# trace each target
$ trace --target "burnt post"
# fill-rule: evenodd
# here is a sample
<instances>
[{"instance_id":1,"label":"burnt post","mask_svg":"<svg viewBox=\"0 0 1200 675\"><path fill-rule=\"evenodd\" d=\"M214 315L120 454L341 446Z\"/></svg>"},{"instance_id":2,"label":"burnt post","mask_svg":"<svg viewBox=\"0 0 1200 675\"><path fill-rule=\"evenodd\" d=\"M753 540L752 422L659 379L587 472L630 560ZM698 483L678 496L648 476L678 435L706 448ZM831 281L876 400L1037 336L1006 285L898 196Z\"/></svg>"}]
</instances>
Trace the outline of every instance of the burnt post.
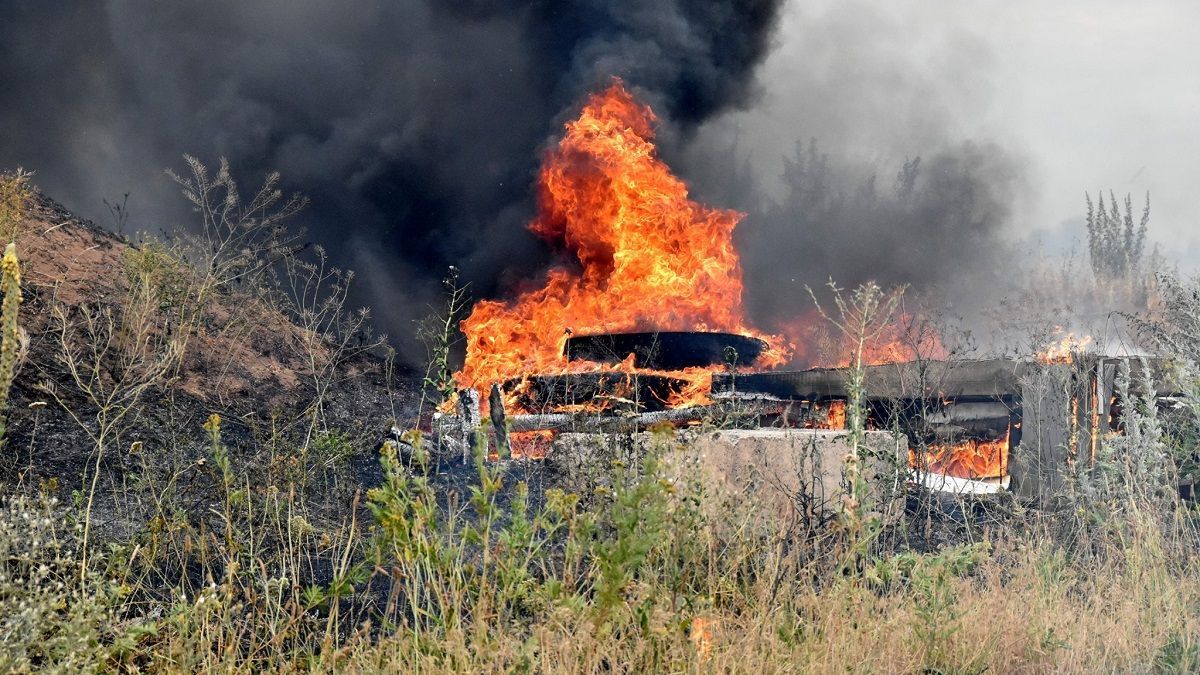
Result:
<instances>
[{"instance_id":1,"label":"burnt post","mask_svg":"<svg viewBox=\"0 0 1200 675\"><path fill-rule=\"evenodd\" d=\"M478 429L481 422L480 401L479 394L474 388L466 388L458 392L458 407L461 437L464 443L463 451L463 464L469 463L471 459L473 450L476 446Z\"/></svg>"},{"instance_id":2,"label":"burnt post","mask_svg":"<svg viewBox=\"0 0 1200 675\"><path fill-rule=\"evenodd\" d=\"M500 457L507 457L511 455L502 396L499 384L493 384L489 396L489 413L497 444L497 451Z\"/></svg>"},{"instance_id":3,"label":"burnt post","mask_svg":"<svg viewBox=\"0 0 1200 675\"><path fill-rule=\"evenodd\" d=\"M1104 437L1110 430L1109 420L1115 379L1116 363L1109 359L1092 355L1078 355L1076 359L1073 412L1074 412L1075 459L1085 463L1089 467L1095 467L1098 451Z\"/></svg>"}]
</instances>

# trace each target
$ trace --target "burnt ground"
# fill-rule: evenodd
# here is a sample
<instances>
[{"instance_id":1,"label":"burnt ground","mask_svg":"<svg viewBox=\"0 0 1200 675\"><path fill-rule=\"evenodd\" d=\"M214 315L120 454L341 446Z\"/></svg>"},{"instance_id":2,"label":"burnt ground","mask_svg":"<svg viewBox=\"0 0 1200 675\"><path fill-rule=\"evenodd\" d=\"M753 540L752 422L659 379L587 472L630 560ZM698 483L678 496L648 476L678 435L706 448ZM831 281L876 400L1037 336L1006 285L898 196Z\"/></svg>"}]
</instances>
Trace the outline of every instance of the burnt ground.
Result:
<instances>
[{"instance_id":1,"label":"burnt ground","mask_svg":"<svg viewBox=\"0 0 1200 675\"><path fill-rule=\"evenodd\" d=\"M394 423L403 429L417 424L421 374L399 365L392 367L379 350L360 353L345 361L325 398L322 430L306 456L298 451L309 427L314 396L311 373L303 352L302 330L268 302L232 289L218 293L204 309L203 320L178 368L143 394L101 456L94 521L99 533L119 539L145 525L165 496L192 519L202 519L214 505L218 472L212 465L212 448L202 425L214 412L222 418L221 433L233 463L257 491L296 483L307 487L305 500L315 521L342 522L356 493L379 484L381 478L377 450ZM79 218L40 193L34 197L15 243L22 264L24 301L19 322L28 339L11 392L5 446L0 452L0 491L47 491L69 504L89 492L88 478L97 459L94 440L98 406L80 387L64 358L63 319L79 326L85 314L118 313L128 293L130 256L153 244L138 244ZM455 458L440 458L433 479L446 494L465 491L475 472ZM111 390L121 375L119 366L105 362L100 369L101 389ZM64 342L83 355L98 343L77 330ZM128 338L118 328L106 335L117 343ZM518 461L512 470L525 474Z\"/></svg>"}]
</instances>

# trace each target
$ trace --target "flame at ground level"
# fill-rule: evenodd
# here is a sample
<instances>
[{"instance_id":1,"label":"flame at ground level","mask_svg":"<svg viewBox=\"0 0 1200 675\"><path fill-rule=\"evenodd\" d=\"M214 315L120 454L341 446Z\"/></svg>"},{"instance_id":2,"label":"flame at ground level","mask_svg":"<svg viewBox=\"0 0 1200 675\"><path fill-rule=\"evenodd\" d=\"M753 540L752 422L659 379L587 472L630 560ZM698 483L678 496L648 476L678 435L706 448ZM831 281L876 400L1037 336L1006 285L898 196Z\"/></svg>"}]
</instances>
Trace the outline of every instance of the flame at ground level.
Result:
<instances>
[{"instance_id":1,"label":"flame at ground level","mask_svg":"<svg viewBox=\"0 0 1200 675\"><path fill-rule=\"evenodd\" d=\"M1009 432L1003 438L994 440L968 440L953 444L931 444L923 454L916 446L909 449L908 460L911 468L929 472L967 479L1000 478L1008 475ZM815 416L805 421L804 427L813 429L838 430L847 429L847 402L843 400L832 400L827 402L814 404Z\"/></svg>"},{"instance_id":2,"label":"flame at ground level","mask_svg":"<svg viewBox=\"0 0 1200 675\"><path fill-rule=\"evenodd\" d=\"M555 436L554 431L542 430L541 431L515 432L509 434L510 450L513 457L522 457L534 459L543 459L548 455Z\"/></svg>"},{"instance_id":3,"label":"flame at ground level","mask_svg":"<svg viewBox=\"0 0 1200 675\"><path fill-rule=\"evenodd\" d=\"M910 449L909 456L910 466L915 469L966 479L999 478L1008 475L1009 435L1007 432L1003 438L994 440L969 440L954 444L931 444L923 454L916 449Z\"/></svg>"},{"instance_id":4,"label":"flame at ground level","mask_svg":"<svg viewBox=\"0 0 1200 675\"><path fill-rule=\"evenodd\" d=\"M841 430L846 428L847 413L846 412L847 404L846 400L832 400L822 404L813 404L816 415L804 423L806 428L834 430Z\"/></svg>"},{"instance_id":5,"label":"flame at ground level","mask_svg":"<svg viewBox=\"0 0 1200 675\"><path fill-rule=\"evenodd\" d=\"M1040 362L1046 364L1071 364L1074 360L1074 354L1083 352L1092 344L1093 338L1089 335L1078 337L1072 332L1067 332L1061 327L1055 327L1056 335L1061 336L1059 340L1049 345L1043 350L1036 354L1036 359Z\"/></svg>"},{"instance_id":6,"label":"flame at ground level","mask_svg":"<svg viewBox=\"0 0 1200 675\"><path fill-rule=\"evenodd\" d=\"M714 209L689 200L687 188L657 156L653 142L655 117L649 108L637 102L618 80L605 91L590 97L578 118L566 125L564 138L547 154L538 178L539 210L529 229L570 254L569 263L550 270L540 288L526 290L511 302L481 301L461 325L467 344L466 364L456 378L459 386L486 390L490 385L528 374L552 374L619 369L627 372L635 370L630 360L615 367L567 360L562 353L568 335L657 330L720 331L759 336L770 345L754 366L780 365L785 359L780 339L753 331L745 324L742 306L742 272L731 234L743 215L733 211ZM687 375L691 384L675 404L704 402L708 391L708 373Z\"/></svg>"}]
</instances>

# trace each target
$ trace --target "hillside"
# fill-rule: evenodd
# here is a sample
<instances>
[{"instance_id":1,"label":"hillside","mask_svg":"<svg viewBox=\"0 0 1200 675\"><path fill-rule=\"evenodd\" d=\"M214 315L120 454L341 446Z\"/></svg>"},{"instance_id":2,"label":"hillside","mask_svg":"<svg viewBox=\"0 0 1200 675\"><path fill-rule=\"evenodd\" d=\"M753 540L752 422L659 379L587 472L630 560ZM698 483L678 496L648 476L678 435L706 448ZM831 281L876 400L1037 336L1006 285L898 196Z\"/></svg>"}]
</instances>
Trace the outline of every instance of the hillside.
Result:
<instances>
[{"instance_id":1,"label":"hillside","mask_svg":"<svg viewBox=\"0 0 1200 675\"><path fill-rule=\"evenodd\" d=\"M336 356L323 338L298 326L271 299L244 289L215 287L196 303L192 270L167 247L152 240L138 244L76 217L52 199L34 191L15 240L23 274L24 301L18 321L27 339L19 358L10 404L6 451L0 457L0 485L50 485L63 497L81 489L93 463L100 468L100 495L113 494L122 482L148 468L152 475L197 474L179 483L200 495L210 482L202 459L211 453L203 423L213 414L219 414L225 443L271 470L282 470L269 447L285 441L338 446L331 457L308 458L318 464L287 468L316 472L334 482L350 481L328 497L333 504L360 487L360 480L378 469L372 452L395 419L415 419L419 379L404 370L391 373L381 351L344 350Z\"/></svg>"}]
</instances>

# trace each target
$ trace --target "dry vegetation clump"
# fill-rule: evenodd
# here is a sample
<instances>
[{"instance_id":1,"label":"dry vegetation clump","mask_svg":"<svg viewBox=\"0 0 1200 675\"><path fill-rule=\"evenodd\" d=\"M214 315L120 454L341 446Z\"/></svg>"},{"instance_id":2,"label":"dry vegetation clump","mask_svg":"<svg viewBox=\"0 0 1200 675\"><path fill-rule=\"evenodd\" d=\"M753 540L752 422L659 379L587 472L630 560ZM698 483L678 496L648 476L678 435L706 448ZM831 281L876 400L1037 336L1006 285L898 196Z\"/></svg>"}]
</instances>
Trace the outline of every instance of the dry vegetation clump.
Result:
<instances>
[{"instance_id":1,"label":"dry vegetation clump","mask_svg":"<svg viewBox=\"0 0 1200 675\"><path fill-rule=\"evenodd\" d=\"M0 458L26 484L80 474L83 465L98 467L101 480L118 481L140 465L143 456L125 450L143 447L159 466L177 465L163 472L164 479L198 457L193 431L214 410L228 419L227 432L240 435L239 447L254 446L265 462L287 457L270 439L302 431L298 444L303 452L329 445L327 436L374 442L383 421L358 414L405 409L412 395L384 383L386 366L374 353L381 339L371 334L364 314L345 311L347 274L330 266L318 252L303 250L293 236L279 234L281 220L294 216L302 199L284 200L272 178L244 205L225 167L213 178L191 159L193 174L184 191L195 197L201 234L166 240L130 242L77 219L31 188L20 217L12 217L23 277L20 330L25 342L23 369L13 386L14 434L22 453ZM79 436L87 437L92 453L80 453Z\"/></svg>"},{"instance_id":2,"label":"dry vegetation clump","mask_svg":"<svg viewBox=\"0 0 1200 675\"><path fill-rule=\"evenodd\" d=\"M208 425L214 461L224 475L213 530L160 519L134 539L94 553L82 578L77 509L9 497L0 527L0 606L6 610L1 639L15 669L53 664L167 670L529 671L556 672L715 670L916 672L1185 671L1198 667L1199 592L1194 514L1132 493L1106 501L1107 510L1044 515L1029 525L979 533L978 540L927 552L870 549L855 567L844 563L862 552L841 528L802 540L742 494L717 494L660 463L660 452L687 452L665 434L638 465L616 465L588 499L553 489L534 501L524 485L503 497L504 468L477 460L477 483L461 503L447 508L425 469L421 445L407 464L391 443L383 451L384 482L365 497L370 516L361 522L352 503L341 524L313 523L297 490L259 492L222 456L219 419ZM1066 529L1086 530L1093 539L1085 556L1060 537Z\"/></svg>"},{"instance_id":3,"label":"dry vegetation clump","mask_svg":"<svg viewBox=\"0 0 1200 675\"><path fill-rule=\"evenodd\" d=\"M862 441L862 410L853 402L848 500L819 525L789 521L759 498L760 483L711 486L687 469L692 448L668 429L657 430L646 447L613 455L592 479L562 486L543 462L486 460L480 447L467 468L450 464L417 431L379 443L342 425L339 405L356 415L417 414L423 390L446 388L448 320L432 331L433 367L396 392L385 364L370 358L364 315L344 312L346 276L298 253L273 213L294 214L273 181L243 210L225 166L214 177L192 160L181 183L212 234L203 247L147 242L134 246L67 217L34 193L14 221L26 303L16 311L11 274L4 279L0 339L7 340L12 320L30 335L27 351L0 348L0 374L24 361L11 391L7 440L0 454L0 670L211 672L215 671L820 672L1176 672L1200 669L1200 586L1198 513L1169 488L1195 455L1200 399L1192 394L1166 419L1151 398L1126 407L1125 436L1104 439L1094 467L1079 467L1053 512L958 503L943 513L904 511L903 495L875 490L857 464L871 460ZM1147 331L1178 355L1185 382L1200 382L1190 322L1200 320L1200 295L1180 291ZM896 308L897 300L870 285L844 296L835 291L836 328L861 344ZM375 371L374 395L349 386ZM452 282L448 316L461 304L461 288ZM947 536L926 536L935 517Z\"/></svg>"}]
</instances>

